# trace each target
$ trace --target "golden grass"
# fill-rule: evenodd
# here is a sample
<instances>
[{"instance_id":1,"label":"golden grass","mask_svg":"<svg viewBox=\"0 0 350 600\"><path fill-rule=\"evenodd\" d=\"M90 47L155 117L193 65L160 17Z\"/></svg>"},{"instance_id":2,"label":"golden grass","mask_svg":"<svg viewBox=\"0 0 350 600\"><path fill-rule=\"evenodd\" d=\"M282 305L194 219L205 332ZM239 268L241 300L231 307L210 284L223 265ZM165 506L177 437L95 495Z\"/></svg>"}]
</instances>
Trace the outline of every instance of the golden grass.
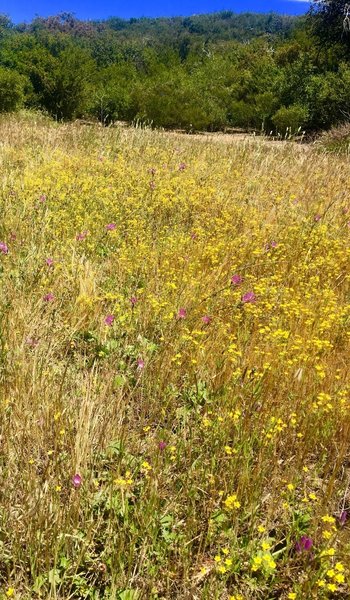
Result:
<instances>
[{"instance_id":1,"label":"golden grass","mask_svg":"<svg viewBox=\"0 0 350 600\"><path fill-rule=\"evenodd\" d=\"M190 599L347 598L349 573L349 451L350 415L348 371L349 357L349 161L288 143L276 145L252 138L222 142L217 137L201 140L151 131L53 124L37 116L0 121L1 214L0 229L0 403L1 437L0 581L3 598Z\"/></svg>"}]
</instances>

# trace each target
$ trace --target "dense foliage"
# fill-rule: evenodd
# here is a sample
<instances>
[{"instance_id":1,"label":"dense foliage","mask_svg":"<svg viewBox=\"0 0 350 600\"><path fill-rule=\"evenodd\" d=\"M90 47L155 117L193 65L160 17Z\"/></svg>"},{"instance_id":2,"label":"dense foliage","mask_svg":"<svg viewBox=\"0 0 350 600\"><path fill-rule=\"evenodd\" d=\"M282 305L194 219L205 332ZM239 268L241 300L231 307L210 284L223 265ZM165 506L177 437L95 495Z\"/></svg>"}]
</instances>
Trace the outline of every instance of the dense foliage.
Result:
<instances>
[{"instance_id":1,"label":"dense foliage","mask_svg":"<svg viewBox=\"0 0 350 600\"><path fill-rule=\"evenodd\" d=\"M329 127L344 120L350 112L350 66L348 61L350 34L343 25L345 0L337 0L326 4L318 2L307 17L299 18L268 14L235 14L229 11L183 18L135 19L125 20L114 18L98 22L82 22L67 13L48 18L37 18L28 24L14 25L4 16L0 18L0 111L10 111L21 105L43 109L60 121L82 117L95 118L106 124L118 120L132 121L136 120L168 128L184 128L190 130L221 129L231 127L249 128L277 131L282 134L302 128L313 130Z\"/></svg>"}]
</instances>

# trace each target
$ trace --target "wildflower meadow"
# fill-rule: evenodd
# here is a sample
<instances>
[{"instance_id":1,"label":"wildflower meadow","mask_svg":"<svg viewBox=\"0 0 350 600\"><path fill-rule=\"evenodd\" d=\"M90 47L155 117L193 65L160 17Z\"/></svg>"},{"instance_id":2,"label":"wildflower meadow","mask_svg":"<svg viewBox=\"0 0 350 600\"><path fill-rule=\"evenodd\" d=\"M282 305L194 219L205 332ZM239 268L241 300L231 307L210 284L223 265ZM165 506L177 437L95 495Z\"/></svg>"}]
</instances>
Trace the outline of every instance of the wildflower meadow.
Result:
<instances>
[{"instance_id":1,"label":"wildflower meadow","mask_svg":"<svg viewBox=\"0 0 350 600\"><path fill-rule=\"evenodd\" d=\"M319 600L349 598L350 546L350 387L349 376L350 304L350 166L348 158L327 154L310 145L220 136L187 136L144 129L54 123L42 117L24 115L0 120L0 475L0 598L28 599L155 600Z\"/></svg>"}]
</instances>

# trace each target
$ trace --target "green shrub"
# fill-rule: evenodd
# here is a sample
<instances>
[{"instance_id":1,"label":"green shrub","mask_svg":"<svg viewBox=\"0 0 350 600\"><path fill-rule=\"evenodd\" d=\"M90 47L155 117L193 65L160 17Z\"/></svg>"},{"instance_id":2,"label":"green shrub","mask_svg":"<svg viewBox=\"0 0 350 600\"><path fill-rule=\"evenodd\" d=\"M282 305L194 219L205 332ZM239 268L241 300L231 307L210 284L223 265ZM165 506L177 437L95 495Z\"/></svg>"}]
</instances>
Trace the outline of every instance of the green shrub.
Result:
<instances>
[{"instance_id":1,"label":"green shrub","mask_svg":"<svg viewBox=\"0 0 350 600\"><path fill-rule=\"evenodd\" d=\"M292 135L296 134L301 127L307 122L308 114L307 108L297 104L295 104L288 107L282 107L273 115L272 120L278 132L279 133L285 136L288 133Z\"/></svg>"},{"instance_id":2,"label":"green shrub","mask_svg":"<svg viewBox=\"0 0 350 600\"><path fill-rule=\"evenodd\" d=\"M25 78L12 70L0 67L0 112L11 112L20 108L24 100Z\"/></svg>"}]
</instances>

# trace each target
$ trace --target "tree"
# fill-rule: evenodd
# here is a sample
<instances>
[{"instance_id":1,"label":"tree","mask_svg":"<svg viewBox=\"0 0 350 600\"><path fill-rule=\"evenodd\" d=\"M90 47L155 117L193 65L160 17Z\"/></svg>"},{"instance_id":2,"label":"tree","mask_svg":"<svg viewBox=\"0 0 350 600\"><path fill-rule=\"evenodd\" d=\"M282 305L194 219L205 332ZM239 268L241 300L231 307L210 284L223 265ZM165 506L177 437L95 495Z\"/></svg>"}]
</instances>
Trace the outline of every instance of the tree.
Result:
<instances>
[{"instance_id":1,"label":"tree","mask_svg":"<svg viewBox=\"0 0 350 600\"><path fill-rule=\"evenodd\" d=\"M25 78L14 71L0 66L0 112L11 112L20 108L24 100Z\"/></svg>"},{"instance_id":2,"label":"tree","mask_svg":"<svg viewBox=\"0 0 350 600\"><path fill-rule=\"evenodd\" d=\"M318 40L319 45L328 47L335 43L341 41L350 54L350 6L348 0L314 0L309 12L309 19L312 29Z\"/></svg>"},{"instance_id":3,"label":"tree","mask_svg":"<svg viewBox=\"0 0 350 600\"><path fill-rule=\"evenodd\" d=\"M272 120L278 132L283 135L286 135L288 132L293 135L297 133L300 128L307 122L308 115L308 111L306 107L299 105L295 104L288 107L283 107L279 108L277 112L273 115Z\"/></svg>"}]
</instances>

